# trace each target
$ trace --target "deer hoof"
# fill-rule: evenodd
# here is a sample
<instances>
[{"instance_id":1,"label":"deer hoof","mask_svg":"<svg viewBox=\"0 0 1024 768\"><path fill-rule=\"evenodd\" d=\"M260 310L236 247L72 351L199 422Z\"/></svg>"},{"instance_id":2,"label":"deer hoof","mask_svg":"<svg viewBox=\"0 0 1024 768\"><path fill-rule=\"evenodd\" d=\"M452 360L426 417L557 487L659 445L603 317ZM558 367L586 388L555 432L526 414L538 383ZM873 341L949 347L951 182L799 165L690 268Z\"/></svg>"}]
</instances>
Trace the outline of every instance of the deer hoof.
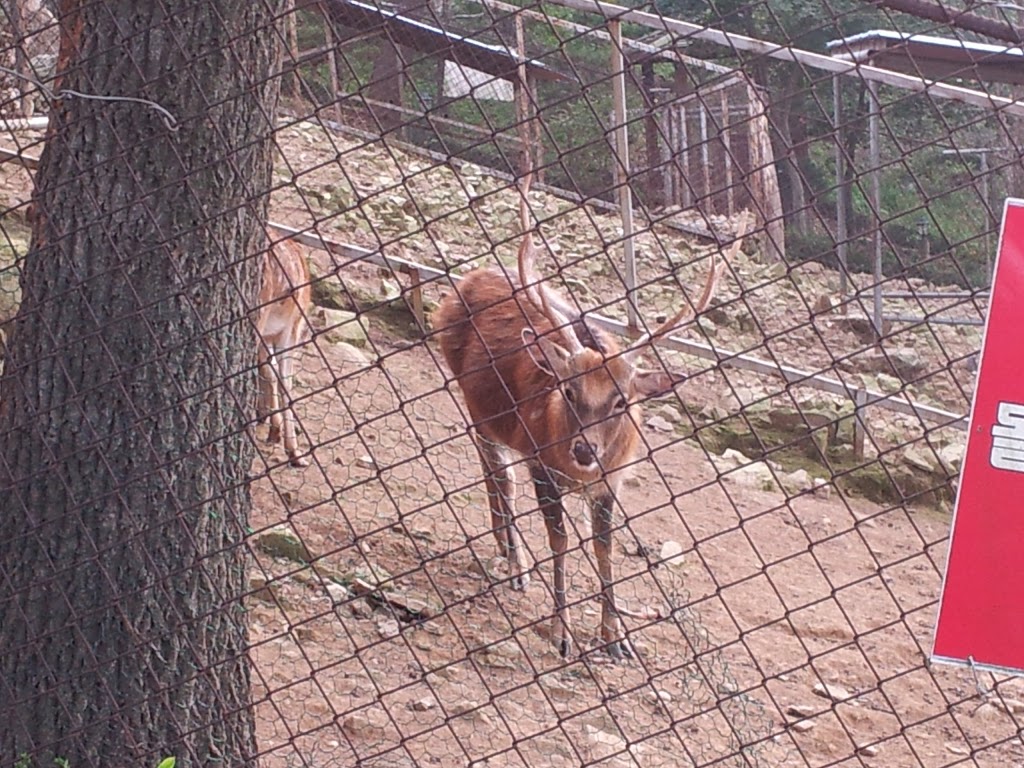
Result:
<instances>
[{"instance_id":1,"label":"deer hoof","mask_svg":"<svg viewBox=\"0 0 1024 768\"><path fill-rule=\"evenodd\" d=\"M616 662L635 659L635 654L628 641L624 639L619 639L610 642L605 646L605 650L611 659Z\"/></svg>"},{"instance_id":2,"label":"deer hoof","mask_svg":"<svg viewBox=\"0 0 1024 768\"><path fill-rule=\"evenodd\" d=\"M511 580L511 585L514 590L519 591L525 591L530 582L530 575L526 571L513 576Z\"/></svg>"},{"instance_id":3,"label":"deer hoof","mask_svg":"<svg viewBox=\"0 0 1024 768\"><path fill-rule=\"evenodd\" d=\"M559 640L558 647L559 653L562 658L568 658L572 652L572 644L570 638L564 637Z\"/></svg>"},{"instance_id":4,"label":"deer hoof","mask_svg":"<svg viewBox=\"0 0 1024 768\"><path fill-rule=\"evenodd\" d=\"M281 437L280 430L272 426L268 432L266 440L267 443L275 444L281 442Z\"/></svg>"},{"instance_id":5,"label":"deer hoof","mask_svg":"<svg viewBox=\"0 0 1024 768\"><path fill-rule=\"evenodd\" d=\"M298 468L302 468L307 467L311 464L308 458L296 455L290 456L289 462L290 466Z\"/></svg>"}]
</instances>

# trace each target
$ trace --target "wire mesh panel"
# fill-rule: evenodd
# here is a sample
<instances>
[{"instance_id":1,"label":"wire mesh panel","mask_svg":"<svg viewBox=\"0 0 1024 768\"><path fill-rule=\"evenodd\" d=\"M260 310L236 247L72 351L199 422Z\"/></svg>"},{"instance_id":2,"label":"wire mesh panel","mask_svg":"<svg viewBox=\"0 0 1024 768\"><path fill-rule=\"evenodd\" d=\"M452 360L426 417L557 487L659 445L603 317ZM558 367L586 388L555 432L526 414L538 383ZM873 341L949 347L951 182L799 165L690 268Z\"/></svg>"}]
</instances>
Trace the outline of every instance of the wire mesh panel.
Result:
<instances>
[{"instance_id":1,"label":"wire mesh panel","mask_svg":"<svg viewBox=\"0 0 1024 768\"><path fill-rule=\"evenodd\" d=\"M923 3L654 3L636 9L574 0L520 6L495 0L386 5L358 0L256 3L204 18L199 3L110 12L102 4L5 1L0 56L0 468L12 543L0 548L0 634L18 672L0 684L1 766L133 764L308 766L1003 766L1024 763L1019 680L928 663L1002 200L1021 188L1022 123L1020 25L1015 9L969 6L935 19ZM202 747L195 734L249 718L252 747ZM95 461L66 463L59 447L87 426L102 449ZM54 604L29 595L28 556L39 550L54 573L38 576ZM68 491L45 515L29 487L47 475ZM99 374L70 363L93 339L107 362ZM54 655L52 609L67 622L71 650ZM84 568L104 585L100 604L73 577ZM161 403L138 394L156 378L174 385ZM18 462L38 442L47 461L29 471ZM71 415L47 399L67 381ZM123 457L125 435L142 436L146 450ZM102 170L116 165L134 182L106 183ZM161 494L137 492L139 478L159 478ZM75 205L60 191L88 178ZM107 478L103 491L75 484L96 474ZM29 378L56 359L59 378ZM236 102L247 131L227 129ZM17 715L46 712L45 728ZM156 234L129 239L138 221ZM140 595L168 609L135 608Z\"/></svg>"}]
</instances>

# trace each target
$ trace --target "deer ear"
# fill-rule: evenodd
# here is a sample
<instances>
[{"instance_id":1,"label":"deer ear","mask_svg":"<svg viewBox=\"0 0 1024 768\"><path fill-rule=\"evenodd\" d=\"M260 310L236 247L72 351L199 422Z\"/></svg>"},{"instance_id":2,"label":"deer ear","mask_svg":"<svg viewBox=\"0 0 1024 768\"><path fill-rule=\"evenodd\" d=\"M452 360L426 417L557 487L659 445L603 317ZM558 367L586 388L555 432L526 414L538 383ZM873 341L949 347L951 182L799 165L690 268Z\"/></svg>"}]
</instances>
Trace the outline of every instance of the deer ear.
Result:
<instances>
[{"instance_id":1,"label":"deer ear","mask_svg":"<svg viewBox=\"0 0 1024 768\"><path fill-rule=\"evenodd\" d=\"M566 377L568 370L567 364L571 356L568 351L547 337L539 336L531 329L524 328L520 334L525 347L535 365L542 370L561 379Z\"/></svg>"},{"instance_id":2,"label":"deer ear","mask_svg":"<svg viewBox=\"0 0 1024 768\"><path fill-rule=\"evenodd\" d=\"M668 393L685 380L685 375L661 370L636 369L633 379L633 385L637 394L644 398L657 397Z\"/></svg>"}]
</instances>

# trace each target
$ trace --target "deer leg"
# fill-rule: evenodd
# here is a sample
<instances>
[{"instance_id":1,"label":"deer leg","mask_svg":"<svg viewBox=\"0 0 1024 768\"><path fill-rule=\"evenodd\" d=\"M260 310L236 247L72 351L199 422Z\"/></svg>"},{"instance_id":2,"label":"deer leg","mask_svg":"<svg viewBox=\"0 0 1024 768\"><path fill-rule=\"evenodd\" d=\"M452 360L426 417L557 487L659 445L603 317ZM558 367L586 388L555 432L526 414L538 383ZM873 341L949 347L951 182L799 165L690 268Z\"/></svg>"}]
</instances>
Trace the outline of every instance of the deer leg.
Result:
<instances>
[{"instance_id":1,"label":"deer leg","mask_svg":"<svg viewBox=\"0 0 1024 768\"><path fill-rule=\"evenodd\" d=\"M505 557L509 565L512 588L521 591L529 584L529 574L525 564L525 558L520 537L514 521L514 512L511 499L512 481L512 472L503 449L479 435L475 435L475 442L483 466L491 516L492 531L498 545L499 555Z\"/></svg>"},{"instance_id":2,"label":"deer leg","mask_svg":"<svg viewBox=\"0 0 1024 768\"><path fill-rule=\"evenodd\" d=\"M284 440L284 447L291 465L297 467L304 467L309 465L309 460L301 456L298 447L295 424L296 420L292 405L291 385L294 369L293 351L287 351L277 355L280 368L280 378L276 389L280 392L282 402L272 416L272 430L275 416L279 420L279 424L283 426Z\"/></svg>"},{"instance_id":3,"label":"deer leg","mask_svg":"<svg viewBox=\"0 0 1024 768\"><path fill-rule=\"evenodd\" d=\"M270 353L263 339L258 339L258 368L259 390L257 402L257 417L258 423L262 424L274 410L275 388L275 374L270 361Z\"/></svg>"},{"instance_id":4,"label":"deer leg","mask_svg":"<svg viewBox=\"0 0 1024 768\"><path fill-rule=\"evenodd\" d=\"M553 553L555 618L555 634L556 644L562 657L568 657L572 650L571 632L569 611L566 602L565 562L568 539L565 526L564 513L560 489L543 467L538 466L531 470L538 503L543 514L548 534L550 548Z\"/></svg>"},{"instance_id":5,"label":"deer leg","mask_svg":"<svg viewBox=\"0 0 1024 768\"><path fill-rule=\"evenodd\" d=\"M634 654L624 635L624 630L616 604L611 560L612 548L612 518L613 496L604 494L593 499L590 504L593 534L593 544L601 589L602 616L601 623L601 631L605 649L613 659L632 658Z\"/></svg>"}]
</instances>

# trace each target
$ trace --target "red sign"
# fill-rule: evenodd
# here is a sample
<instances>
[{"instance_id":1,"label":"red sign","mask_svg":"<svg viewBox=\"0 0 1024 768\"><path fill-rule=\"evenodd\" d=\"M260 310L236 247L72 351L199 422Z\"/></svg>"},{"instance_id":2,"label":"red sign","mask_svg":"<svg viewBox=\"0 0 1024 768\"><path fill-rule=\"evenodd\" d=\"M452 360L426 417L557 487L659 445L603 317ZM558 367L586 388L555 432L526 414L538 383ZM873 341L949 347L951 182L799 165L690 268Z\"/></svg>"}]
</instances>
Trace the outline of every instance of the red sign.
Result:
<instances>
[{"instance_id":1,"label":"red sign","mask_svg":"<svg viewBox=\"0 0 1024 768\"><path fill-rule=\"evenodd\" d=\"M1020 338L1024 324L1024 200L1008 200L1005 210L963 466L956 505L932 659L1024 672L1024 347Z\"/></svg>"}]
</instances>

